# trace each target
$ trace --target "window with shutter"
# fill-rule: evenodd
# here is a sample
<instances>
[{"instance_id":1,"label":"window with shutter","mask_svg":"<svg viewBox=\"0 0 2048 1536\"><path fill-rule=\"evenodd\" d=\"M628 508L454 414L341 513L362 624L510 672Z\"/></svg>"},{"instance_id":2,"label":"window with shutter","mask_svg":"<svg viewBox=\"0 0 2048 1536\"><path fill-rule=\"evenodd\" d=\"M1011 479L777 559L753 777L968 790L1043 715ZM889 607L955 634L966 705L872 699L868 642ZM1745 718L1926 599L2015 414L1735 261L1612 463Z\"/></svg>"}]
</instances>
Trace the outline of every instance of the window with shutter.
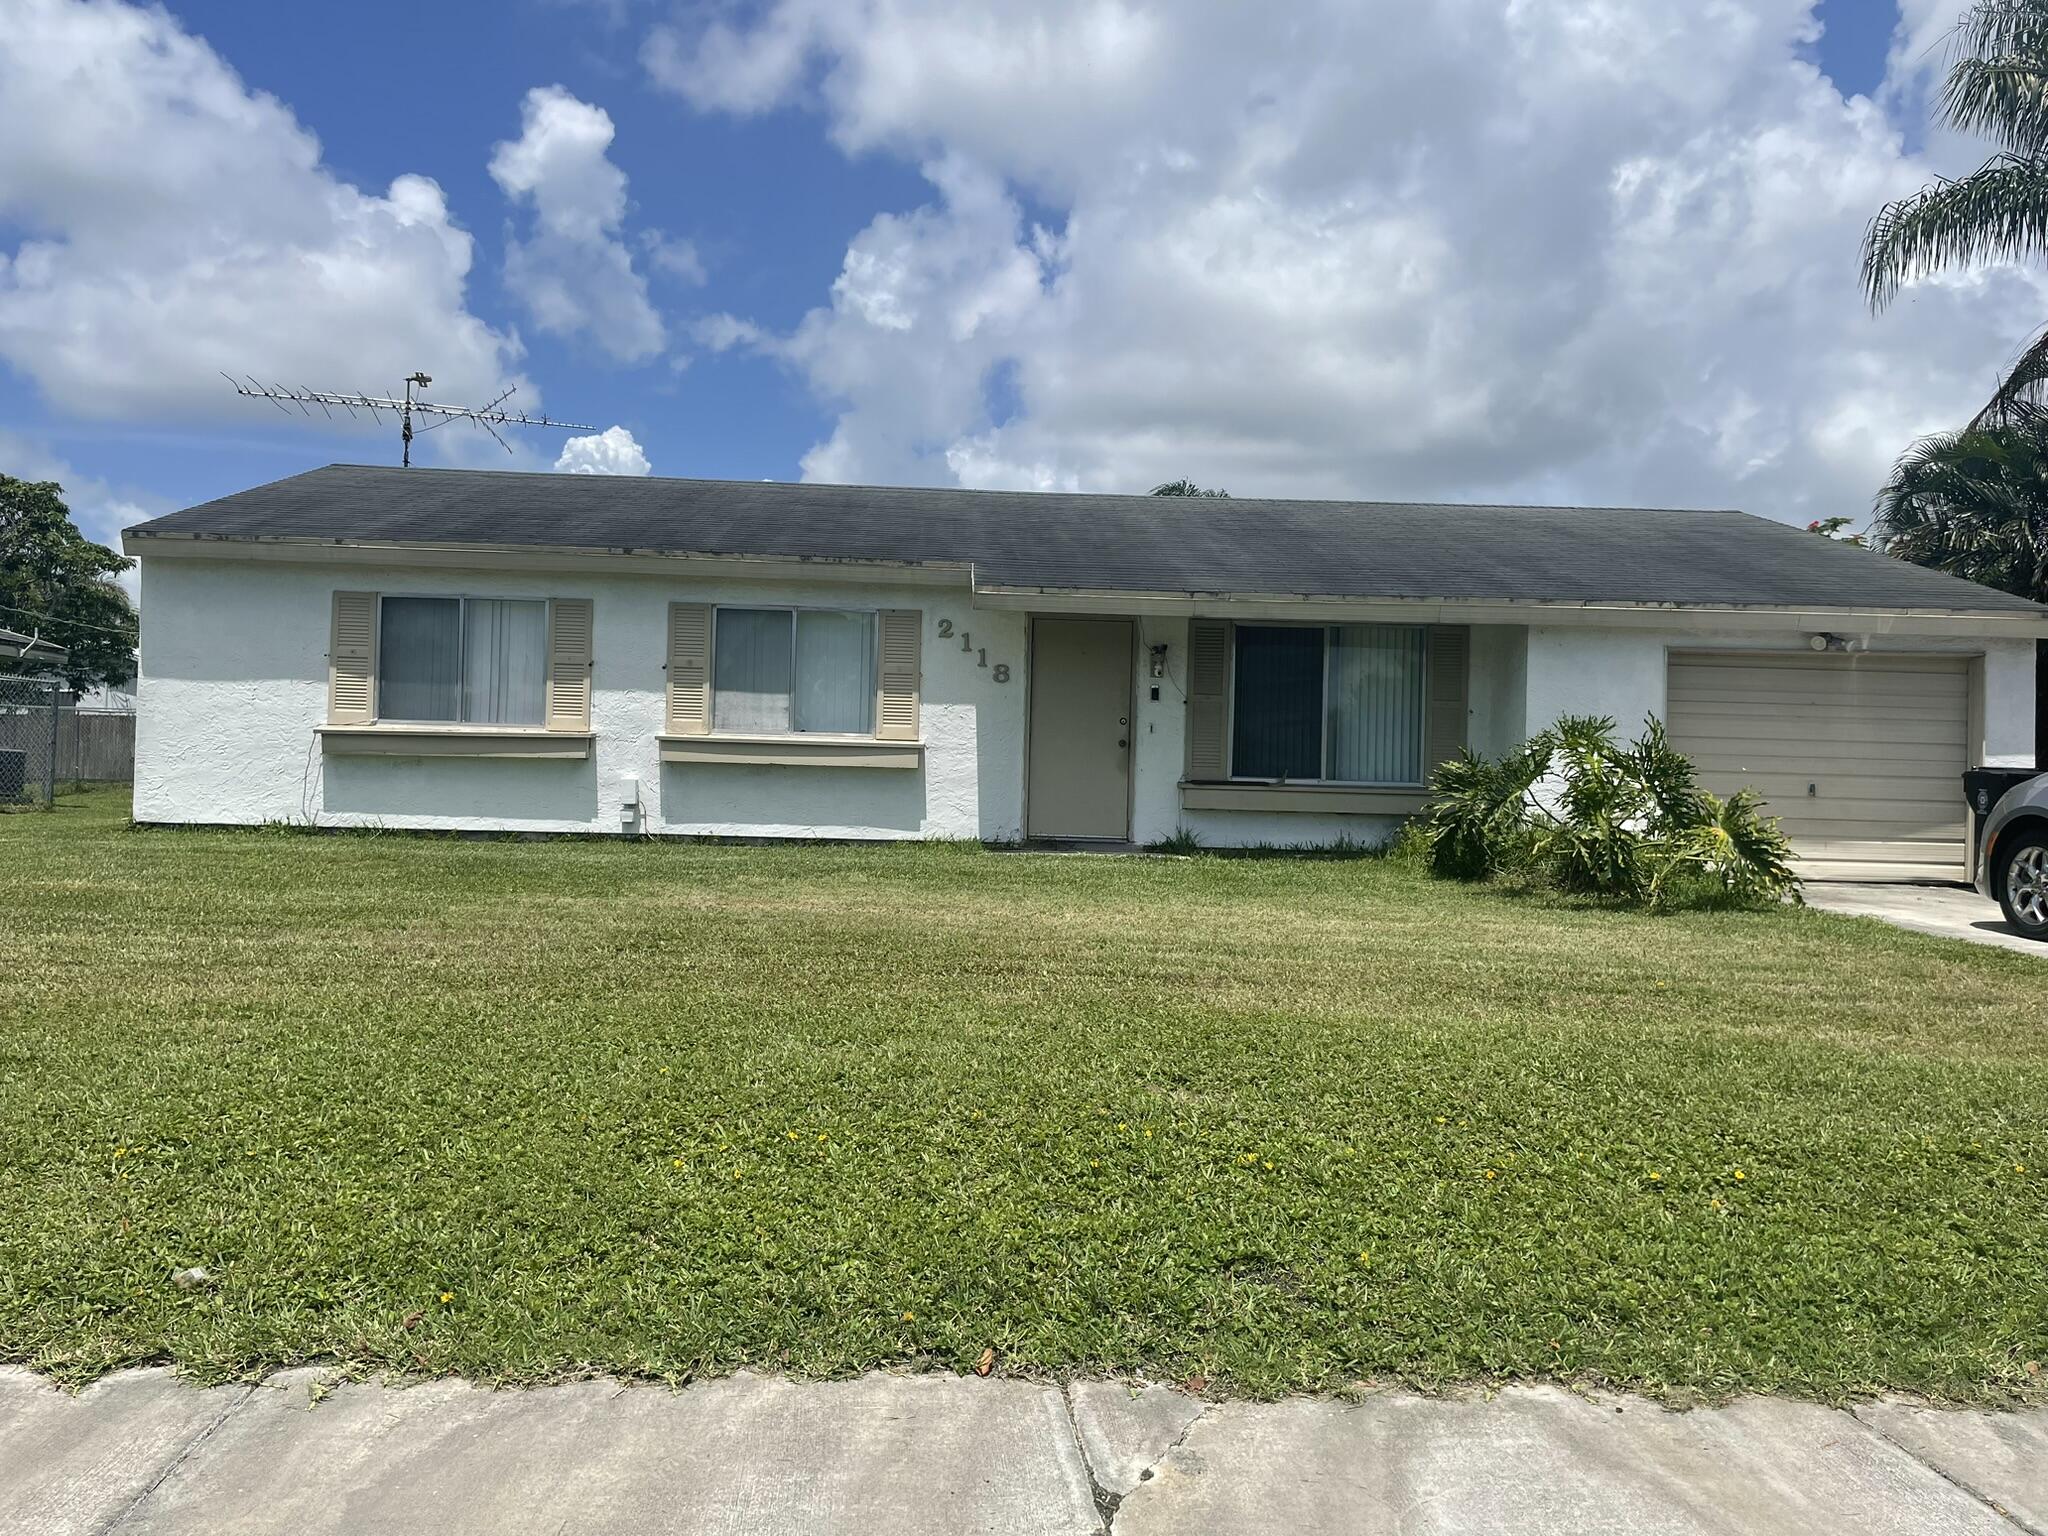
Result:
<instances>
[{"instance_id":1,"label":"window with shutter","mask_svg":"<svg viewBox=\"0 0 2048 1536\"><path fill-rule=\"evenodd\" d=\"M333 594L331 627L329 723L339 725L368 725L376 716L376 636L378 617L377 593L337 591Z\"/></svg>"},{"instance_id":2,"label":"window with shutter","mask_svg":"<svg viewBox=\"0 0 2048 1536\"><path fill-rule=\"evenodd\" d=\"M1186 777L1193 782L1220 782L1228 777L1226 733L1227 701L1231 625L1226 620L1195 619L1190 623L1187 707Z\"/></svg>"},{"instance_id":3,"label":"window with shutter","mask_svg":"<svg viewBox=\"0 0 2048 1536\"><path fill-rule=\"evenodd\" d=\"M545 723L550 730L585 731L590 729L592 692L594 607L591 599L564 598L551 600L548 606L548 650Z\"/></svg>"},{"instance_id":4,"label":"window with shutter","mask_svg":"<svg viewBox=\"0 0 2048 1536\"><path fill-rule=\"evenodd\" d=\"M707 603L670 603L667 678L667 733L682 735L708 734L711 727L710 664L712 609Z\"/></svg>"},{"instance_id":5,"label":"window with shutter","mask_svg":"<svg viewBox=\"0 0 2048 1536\"><path fill-rule=\"evenodd\" d=\"M886 610L879 615L879 643L880 673L875 733L879 738L895 740L916 740L919 734L922 613L917 610Z\"/></svg>"}]
</instances>

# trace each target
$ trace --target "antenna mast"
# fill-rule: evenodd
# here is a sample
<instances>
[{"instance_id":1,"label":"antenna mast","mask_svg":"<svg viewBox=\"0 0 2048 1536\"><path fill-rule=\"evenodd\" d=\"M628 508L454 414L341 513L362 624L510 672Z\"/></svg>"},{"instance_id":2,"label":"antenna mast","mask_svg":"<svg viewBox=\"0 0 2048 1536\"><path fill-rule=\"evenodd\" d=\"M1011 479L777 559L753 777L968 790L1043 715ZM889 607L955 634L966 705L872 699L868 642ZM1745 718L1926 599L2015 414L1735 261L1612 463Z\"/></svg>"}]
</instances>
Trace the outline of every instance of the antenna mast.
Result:
<instances>
[{"instance_id":1,"label":"antenna mast","mask_svg":"<svg viewBox=\"0 0 2048 1536\"><path fill-rule=\"evenodd\" d=\"M222 374L240 396L270 400L289 416L292 404L310 419L309 406L318 406L332 420L332 407L340 406L355 420L359 411L367 411L373 419L381 419L380 413L388 410L398 417L401 427L402 465L409 468L414 414L437 418L419 430L428 432L455 420L464 420L487 431L510 455L512 450L495 428L502 426L526 426L592 432L595 427L504 409L504 403L517 389L514 385L483 407L476 408L438 403L414 396L415 387L424 390L433 380L422 371L406 377L402 397L373 396L362 392L343 392L260 384L252 377L243 382Z\"/></svg>"}]
</instances>

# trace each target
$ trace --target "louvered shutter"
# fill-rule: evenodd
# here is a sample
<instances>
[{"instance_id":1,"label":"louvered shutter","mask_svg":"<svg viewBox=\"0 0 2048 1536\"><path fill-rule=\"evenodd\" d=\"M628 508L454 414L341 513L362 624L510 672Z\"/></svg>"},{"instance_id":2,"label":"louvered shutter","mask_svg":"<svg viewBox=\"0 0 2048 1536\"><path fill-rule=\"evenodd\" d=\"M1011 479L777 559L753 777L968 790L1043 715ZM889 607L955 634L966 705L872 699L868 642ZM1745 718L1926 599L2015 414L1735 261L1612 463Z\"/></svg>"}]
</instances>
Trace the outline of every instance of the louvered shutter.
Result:
<instances>
[{"instance_id":1,"label":"louvered shutter","mask_svg":"<svg viewBox=\"0 0 2048 1536\"><path fill-rule=\"evenodd\" d=\"M666 733L682 735L708 734L711 722L710 663L712 612L710 605L678 602L669 604Z\"/></svg>"},{"instance_id":2,"label":"louvered shutter","mask_svg":"<svg viewBox=\"0 0 2048 1536\"><path fill-rule=\"evenodd\" d=\"M1428 633L1428 689L1425 710L1426 779L1441 764L1454 758L1467 746L1469 628L1462 626L1432 626Z\"/></svg>"},{"instance_id":3,"label":"louvered shutter","mask_svg":"<svg viewBox=\"0 0 2048 1536\"><path fill-rule=\"evenodd\" d=\"M1230 634L1230 623L1224 620L1192 619L1189 630L1186 762L1186 778L1192 782L1223 781L1229 776L1226 735Z\"/></svg>"},{"instance_id":4,"label":"louvered shutter","mask_svg":"<svg viewBox=\"0 0 2048 1536\"><path fill-rule=\"evenodd\" d=\"M587 599L551 599L549 605L549 644L546 695L546 725L549 730L588 732L591 718L593 651L593 602Z\"/></svg>"},{"instance_id":5,"label":"louvered shutter","mask_svg":"<svg viewBox=\"0 0 2048 1536\"><path fill-rule=\"evenodd\" d=\"M375 663L378 596L371 592L337 591L333 594L331 623L329 723L339 725L368 725L375 721Z\"/></svg>"},{"instance_id":6,"label":"louvered shutter","mask_svg":"<svg viewBox=\"0 0 2048 1536\"><path fill-rule=\"evenodd\" d=\"M875 735L881 739L916 740L919 732L919 696L921 680L921 645L922 613L918 610L884 610L878 614L880 663Z\"/></svg>"}]
</instances>

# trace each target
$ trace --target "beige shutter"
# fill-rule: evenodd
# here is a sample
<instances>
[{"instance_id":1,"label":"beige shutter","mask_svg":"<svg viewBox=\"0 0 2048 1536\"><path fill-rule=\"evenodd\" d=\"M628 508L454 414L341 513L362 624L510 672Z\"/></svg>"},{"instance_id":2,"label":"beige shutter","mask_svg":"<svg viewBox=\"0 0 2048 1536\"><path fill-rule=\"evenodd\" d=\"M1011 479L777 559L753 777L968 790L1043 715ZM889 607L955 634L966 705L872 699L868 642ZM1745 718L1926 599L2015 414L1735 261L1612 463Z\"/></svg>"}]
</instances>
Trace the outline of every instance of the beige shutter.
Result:
<instances>
[{"instance_id":1,"label":"beige shutter","mask_svg":"<svg viewBox=\"0 0 2048 1536\"><path fill-rule=\"evenodd\" d=\"M1226 737L1230 626L1226 620L1196 619L1190 622L1187 701L1186 778L1192 782L1222 781L1228 778Z\"/></svg>"},{"instance_id":2,"label":"beige shutter","mask_svg":"<svg viewBox=\"0 0 2048 1536\"><path fill-rule=\"evenodd\" d=\"M378 599L376 592L338 591L333 593L330 653L330 688L328 722L337 725L368 725L375 721L375 660Z\"/></svg>"},{"instance_id":3,"label":"beige shutter","mask_svg":"<svg viewBox=\"0 0 2048 1536\"><path fill-rule=\"evenodd\" d=\"M709 604L676 602L669 605L666 734L707 735L711 724L710 658L713 611Z\"/></svg>"},{"instance_id":4,"label":"beige shutter","mask_svg":"<svg viewBox=\"0 0 2048 1536\"><path fill-rule=\"evenodd\" d=\"M875 734L879 739L914 740L918 738L921 673L922 610L882 610L878 616L879 679Z\"/></svg>"},{"instance_id":5,"label":"beige shutter","mask_svg":"<svg viewBox=\"0 0 2048 1536\"><path fill-rule=\"evenodd\" d=\"M1425 706L1425 778L1434 771L1435 767L1458 756L1467 744L1469 628L1462 626L1432 626L1428 632L1428 694Z\"/></svg>"},{"instance_id":6,"label":"beige shutter","mask_svg":"<svg viewBox=\"0 0 2048 1536\"><path fill-rule=\"evenodd\" d=\"M546 694L546 727L551 730L584 732L591 729L593 646L593 600L568 598L549 600L549 643Z\"/></svg>"}]
</instances>

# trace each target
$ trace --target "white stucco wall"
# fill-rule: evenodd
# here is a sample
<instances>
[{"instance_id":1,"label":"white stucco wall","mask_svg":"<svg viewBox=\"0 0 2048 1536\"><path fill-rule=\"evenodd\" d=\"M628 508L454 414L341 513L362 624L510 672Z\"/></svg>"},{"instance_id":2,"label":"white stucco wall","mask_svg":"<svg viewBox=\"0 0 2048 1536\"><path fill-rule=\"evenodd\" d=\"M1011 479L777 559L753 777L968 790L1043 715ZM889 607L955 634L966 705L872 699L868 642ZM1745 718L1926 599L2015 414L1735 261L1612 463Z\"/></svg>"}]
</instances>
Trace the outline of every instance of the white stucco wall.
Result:
<instances>
[{"instance_id":1,"label":"white stucco wall","mask_svg":"<svg viewBox=\"0 0 2048 1536\"><path fill-rule=\"evenodd\" d=\"M432 829L855 838L951 837L1014 841L1024 826L1029 624L1023 612L976 608L964 586L879 584L833 572L767 581L635 573L468 571L160 557L144 560L135 815L142 821L251 824L271 821ZM315 731L325 714L331 593L337 589L523 597L589 597L594 601L593 758L578 762L325 756ZM923 765L918 771L659 763L667 605L672 600L916 608L924 612ZM1806 636L1793 630L1731 637L1699 629L1474 626L1468 741L1495 755L1567 712L1611 715L1625 732L1664 712L1668 652L1675 648L1801 650ZM1211 847L1379 842L1399 828L1396 817L1182 810L1188 621L1151 617L1138 622L1132 749L1132 838L1148 844L1188 828ZM2034 724L2033 642L1873 636L1871 650L1983 655L1985 733L1976 758L1995 765L2031 762ZM621 785L637 777L643 816L621 822ZM1150 676L1150 646L1166 645L1164 676Z\"/></svg>"},{"instance_id":2,"label":"white stucco wall","mask_svg":"<svg viewBox=\"0 0 2048 1536\"><path fill-rule=\"evenodd\" d=\"M619 832L622 777L638 777L644 816L636 830L694 835L1016 839L1020 835L1026 685L1024 616L973 610L965 590L832 581L685 581L663 576L431 570L158 557L144 562L135 816L144 821L248 824L272 821L453 830ZM324 756L314 730L325 719L331 594L336 589L522 597L589 597L594 601L593 758L578 762ZM924 612L923 767L915 771L713 764L660 765L656 738L665 717L666 604L680 601L918 608ZM936 635L941 618L974 635L974 653ZM995 683L995 663L1010 665L1009 682Z\"/></svg>"}]
</instances>

